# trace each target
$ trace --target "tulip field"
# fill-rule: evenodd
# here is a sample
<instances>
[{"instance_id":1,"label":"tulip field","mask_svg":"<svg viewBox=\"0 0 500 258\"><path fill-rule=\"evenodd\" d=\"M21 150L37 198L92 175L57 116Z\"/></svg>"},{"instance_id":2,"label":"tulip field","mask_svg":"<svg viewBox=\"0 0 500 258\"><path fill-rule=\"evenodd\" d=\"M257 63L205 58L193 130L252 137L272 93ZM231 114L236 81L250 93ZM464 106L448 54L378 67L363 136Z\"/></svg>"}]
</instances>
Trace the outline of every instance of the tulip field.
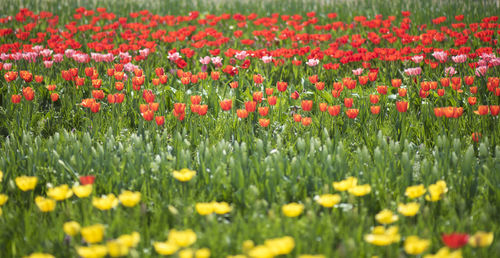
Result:
<instances>
[{"instance_id":1,"label":"tulip field","mask_svg":"<svg viewBox=\"0 0 500 258\"><path fill-rule=\"evenodd\" d=\"M500 257L500 26L498 1L411 1L367 0L337 1L289 0L285 1L171 0L73 1L31 0L0 3L0 237L0 257L104 257L257 258L280 257L320 258L341 257Z\"/></svg>"}]
</instances>

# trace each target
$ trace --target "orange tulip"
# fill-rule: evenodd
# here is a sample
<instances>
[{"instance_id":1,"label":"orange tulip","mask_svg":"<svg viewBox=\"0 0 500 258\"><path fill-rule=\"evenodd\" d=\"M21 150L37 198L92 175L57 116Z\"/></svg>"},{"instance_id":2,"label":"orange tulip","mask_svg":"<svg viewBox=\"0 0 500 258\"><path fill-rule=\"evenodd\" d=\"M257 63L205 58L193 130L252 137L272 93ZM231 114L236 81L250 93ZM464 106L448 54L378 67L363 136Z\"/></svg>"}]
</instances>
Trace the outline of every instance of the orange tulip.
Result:
<instances>
[{"instance_id":1,"label":"orange tulip","mask_svg":"<svg viewBox=\"0 0 500 258\"><path fill-rule=\"evenodd\" d=\"M352 119L356 118L359 113L359 109L347 109L346 112L347 116L351 119Z\"/></svg>"},{"instance_id":2,"label":"orange tulip","mask_svg":"<svg viewBox=\"0 0 500 258\"><path fill-rule=\"evenodd\" d=\"M232 107L232 100L230 99L225 99L220 102L220 107L221 105L222 110L227 111L231 109Z\"/></svg>"}]
</instances>

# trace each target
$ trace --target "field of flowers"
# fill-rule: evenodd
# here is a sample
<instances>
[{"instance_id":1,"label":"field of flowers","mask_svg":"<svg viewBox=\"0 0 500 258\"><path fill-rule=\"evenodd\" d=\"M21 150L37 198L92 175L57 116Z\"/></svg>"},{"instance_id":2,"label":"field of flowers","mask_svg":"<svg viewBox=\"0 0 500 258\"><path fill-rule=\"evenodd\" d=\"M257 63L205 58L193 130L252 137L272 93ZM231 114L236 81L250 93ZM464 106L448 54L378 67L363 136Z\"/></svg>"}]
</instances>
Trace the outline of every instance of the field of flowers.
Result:
<instances>
[{"instance_id":1,"label":"field of flowers","mask_svg":"<svg viewBox=\"0 0 500 258\"><path fill-rule=\"evenodd\" d=\"M230 258L307 257L500 257L500 62L499 1L389 1L359 0L338 2L302 0L278 1L106 1L101 5L76 1L31 0L17 5L0 2L0 248L0 257L225 257Z\"/></svg>"}]
</instances>

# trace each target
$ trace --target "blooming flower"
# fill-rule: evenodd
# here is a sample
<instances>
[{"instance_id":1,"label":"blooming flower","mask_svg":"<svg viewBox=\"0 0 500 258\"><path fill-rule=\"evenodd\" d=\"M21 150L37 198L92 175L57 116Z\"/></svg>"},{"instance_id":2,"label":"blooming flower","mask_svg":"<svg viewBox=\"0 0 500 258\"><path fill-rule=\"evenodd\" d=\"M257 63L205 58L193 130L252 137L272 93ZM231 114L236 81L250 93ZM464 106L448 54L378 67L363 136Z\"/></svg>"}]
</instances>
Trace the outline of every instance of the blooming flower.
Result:
<instances>
[{"instance_id":1,"label":"blooming flower","mask_svg":"<svg viewBox=\"0 0 500 258\"><path fill-rule=\"evenodd\" d=\"M426 187L425 189L424 185L421 184L419 185L411 186L407 187L405 191L405 195L411 199L414 199L419 197L425 194L426 192Z\"/></svg>"},{"instance_id":2,"label":"blooming flower","mask_svg":"<svg viewBox=\"0 0 500 258\"><path fill-rule=\"evenodd\" d=\"M45 198L41 196L37 196L35 199L35 202L39 209L43 212L50 212L54 210L55 208L56 203L54 200L47 198Z\"/></svg>"},{"instance_id":3,"label":"blooming flower","mask_svg":"<svg viewBox=\"0 0 500 258\"><path fill-rule=\"evenodd\" d=\"M101 210L108 210L118 205L118 200L115 196L115 195L111 193L112 194L105 195L101 197L94 197L92 200L92 205L97 208Z\"/></svg>"},{"instance_id":4,"label":"blooming flower","mask_svg":"<svg viewBox=\"0 0 500 258\"><path fill-rule=\"evenodd\" d=\"M282 211L285 216L290 217L296 217L303 213L304 207L304 205L302 204L297 203L293 202L295 203L286 204L282 206Z\"/></svg>"},{"instance_id":5,"label":"blooming flower","mask_svg":"<svg viewBox=\"0 0 500 258\"><path fill-rule=\"evenodd\" d=\"M469 235L468 234L452 233L450 234L442 234L441 238L445 245L451 248L459 248L467 244L469 239Z\"/></svg>"},{"instance_id":6,"label":"blooming flower","mask_svg":"<svg viewBox=\"0 0 500 258\"><path fill-rule=\"evenodd\" d=\"M402 203L398 204L398 212L407 217L415 216L418 211L419 211L420 205L420 204L416 202L413 202L405 204Z\"/></svg>"},{"instance_id":7,"label":"blooming flower","mask_svg":"<svg viewBox=\"0 0 500 258\"><path fill-rule=\"evenodd\" d=\"M72 187L72 189L75 195L79 198L83 198L87 197L91 194L92 190L92 184L87 184L89 185L76 185Z\"/></svg>"},{"instance_id":8,"label":"blooming flower","mask_svg":"<svg viewBox=\"0 0 500 258\"><path fill-rule=\"evenodd\" d=\"M178 171L173 171L173 177L178 180L182 182L186 182L191 180L196 174L196 171L185 168L182 169Z\"/></svg>"},{"instance_id":9,"label":"blooming flower","mask_svg":"<svg viewBox=\"0 0 500 258\"><path fill-rule=\"evenodd\" d=\"M72 190L69 188L67 184L64 184L59 186L51 188L48 189L47 194L49 197L57 201L61 201L71 197L73 194Z\"/></svg>"},{"instance_id":10,"label":"blooming flower","mask_svg":"<svg viewBox=\"0 0 500 258\"><path fill-rule=\"evenodd\" d=\"M494 237L493 232L489 232L479 231L474 234L475 235L470 236L469 241L469 245L471 245L473 247L486 247L492 244L493 240Z\"/></svg>"},{"instance_id":11,"label":"blooming flower","mask_svg":"<svg viewBox=\"0 0 500 258\"><path fill-rule=\"evenodd\" d=\"M330 208L339 203L341 199L340 195L336 194L324 194L320 196L316 199L316 201L317 203L324 207Z\"/></svg>"},{"instance_id":12,"label":"blooming flower","mask_svg":"<svg viewBox=\"0 0 500 258\"><path fill-rule=\"evenodd\" d=\"M68 235L70 236L74 236L80 232L80 228L81 228L79 223L75 221L71 221L64 223L63 227L63 231Z\"/></svg>"},{"instance_id":13,"label":"blooming flower","mask_svg":"<svg viewBox=\"0 0 500 258\"><path fill-rule=\"evenodd\" d=\"M94 225L81 228L81 234L84 240L88 243L92 244L97 243L102 241L104 233L104 226L101 224L94 224Z\"/></svg>"},{"instance_id":14,"label":"blooming flower","mask_svg":"<svg viewBox=\"0 0 500 258\"><path fill-rule=\"evenodd\" d=\"M19 189L23 191L27 191L32 190L34 189L37 183L37 177L25 176L20 176L15 179L15 182Z\"/></svg>"},{"instance_id":15,"label":"blooming flower","mask_svg":"<svg viewBox=\"0 0 500 258\"><path fill-rule=\"evenodd\" d=\"M337 182L335 182L332 184L335 190L340 191L346 191L353 187L357 185L357 178L353 177L348 177L347 179Z\"/></svg>"},{"instance_id":16,"label":"blooming flower","mask_svg":"<svg viewBox=\"0 0 500 258\"><path fill-rule=\"evenodd\" d=\"M378 222L382 224L389 224L393 223L398 220L398 216L393 213L392 211L385 209L383 210L377 214L376 214L375 218L377 221Z\"/></svg>"},{"instance_id":17,"label":"blooming flower","mask_svg":"<svg viewBox=\"0 0 500 258\"><path fill-rule=\"evenodd\" d=\"M127 207L134 207L141 199L141 193L139 192L134 192L126 190L121 193L118 198L122 204L123 205Z\"/></svg>"},{"instance_id":18,"label":"blooming flower","mask_svg":"<svg viewBox=\"0 0 500 258\"><path fill-rule=\"evenodd\" d=\"M373 233L364 235L364 240L369 243L374 245L381 246L385 246L389 245L393 243L399 242L400 238L400 236L398 232L398 228L397 226L393 226L386 229L382 226L378 226L378 227L373 228L372 232Z\"/></svg>"},{"instance_id":19,"label":"blooming flower","mask_svg":"<svg viewBox=\"0 0 500 258\"><path fill-rule=\"evenodd\" d=\"M404 243L404 248L405 252L409 254L416 255L420 254L426 250L430 245L431 241L426 239L421 239L417 236L411 236L407 237Z\"/></svg>"}]
</instances>

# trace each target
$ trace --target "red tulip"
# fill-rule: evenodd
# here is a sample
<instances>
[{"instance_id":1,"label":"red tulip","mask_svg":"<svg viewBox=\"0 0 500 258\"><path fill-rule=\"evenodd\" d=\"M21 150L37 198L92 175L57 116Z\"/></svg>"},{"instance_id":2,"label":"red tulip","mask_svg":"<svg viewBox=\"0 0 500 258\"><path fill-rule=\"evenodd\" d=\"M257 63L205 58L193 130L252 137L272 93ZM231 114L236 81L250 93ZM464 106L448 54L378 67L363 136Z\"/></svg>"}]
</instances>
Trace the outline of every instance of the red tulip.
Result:
<instances>
[{"instance_id":1,"label":"red tulip","mask_svg":"<svg viewBox=\"0 0 500 258\"><path fill-rule=\"evenodd\" d=\"M341 108L341 106L340 105L336 105L334 106L330 106L328 107L328 111L331 116L335 116L339 115Z\"/></svg>"},{"instance_id":2,"label":"red tulip","mask_svg":"<svg viewBox=\"0 0 500 258\"><path fill-rule=\"evenodd\" d=\"M158 126L162 126L164 124L165 120L164 116L156 116L155 119L156 123Z\"/></svg>"},{"instance_id":3,"label":"red tulip","mask_svg":"<svg viewBox=\"0 0 500 258\"><path fill-rule=\"evenodd\" d=\"M255 101L249 101L245 102L245 108L247 112L255 112L257 104L257 102Z\"/></svg>"},{"instance_id":4,"label":"red tulip","mask_svg":"<svg viewBox=\"0 0 500 258\"><path fill-rule=\"evenodd\" d=\"M225 99L220 102L220 107L221 105L222 110L227 111L231 109L232 107L232 100L230 99Z\"/></svg>"},{"instance_id":5,"label":"red tulip","mask_svg":"<svg viewBox=\"0 0 500 258\"><path fill-rule=\"evenodd\" d=\"M59 99L59 94L57 93L52 93L51 96L50 95L52 101L55 102Z\"/></svg>"},{"instance_id":6,"label":"red tulip","mask_svg":"<svg viewBox=\"0 0 500 258\"><path fill-rule=\"evenodd\" d=\"M451 248L459 248L467 244L468 243L469 235L467 234L456 233L452 233L450 234L443 234L442 236L442 240L446 246L450 247Z\"/></svg>"},{"instance_id":7,"label":"red tulip","mask_svg":"<svg viewBox=\"0 0 500 258\"><path fill-rule=\"evenodd\" d=\"M93 184L95 180L95 176L93 175L89 175L85 176L80 176L79 181L80 179L80 184L83 185Z\"/></svg>"},{"instance_id":8,"label":"red tulip","mask_svg":"<svg viewBox=\"0 0 500 258\"><path fill-rule=\"evenodd\" d=\"M351 119L352 119L356 118L359 113L359 109L347 109L346 111L346 115Z\"/></svg>"},{"instance_id":9,"label":"red tulip","mask_svg":"<svg viewBox=\"0 0 500 258\"><path fill-rule=\"evenodd\" d=\"M370 110L372 114L379 114L381 108L379 107L381 106L370 106Z\"/></svg>"},{"instance_id":10,"label":"red tulip","mask_svg":"<svg viewBox=\"0 0 500 258\"><path fill-rule=\"evenodd\" d=\"M237 116L242 119L247 118L249 113L248 112L247 110L243 109L238 109L237 112Z\"/></svg>"},{"instance_id":11,"label":"red tulip","mask_svg":"<svg viewBox=\"0 0 500 258\"><path fill-rule=\"evenodd\" d=\"M398 101L397 100L396 105L398 112L406 112L408 108L408 102L406 101Z\"/></svg>"},{"instance_id":12,"label":"red tulip","mask_svg":"<svg viewBox=\"0 0 500 258\"><path fill-rule=\"evenodd\" d=\"M261 127L267 127L269 125L270 121L269 119L259 119L259 123Z\"/></svg>"},{"instance_id":13,"label":"red tulip","mask_svg":"<svg viewBox=\"0 0 500 258\"><path fill-rule=\"evenodd\" d=\"M303 100L301 104L302 109L305 111L310 111L312 110L313 102L312 100Z\"/></svg>"}]
</instances>

